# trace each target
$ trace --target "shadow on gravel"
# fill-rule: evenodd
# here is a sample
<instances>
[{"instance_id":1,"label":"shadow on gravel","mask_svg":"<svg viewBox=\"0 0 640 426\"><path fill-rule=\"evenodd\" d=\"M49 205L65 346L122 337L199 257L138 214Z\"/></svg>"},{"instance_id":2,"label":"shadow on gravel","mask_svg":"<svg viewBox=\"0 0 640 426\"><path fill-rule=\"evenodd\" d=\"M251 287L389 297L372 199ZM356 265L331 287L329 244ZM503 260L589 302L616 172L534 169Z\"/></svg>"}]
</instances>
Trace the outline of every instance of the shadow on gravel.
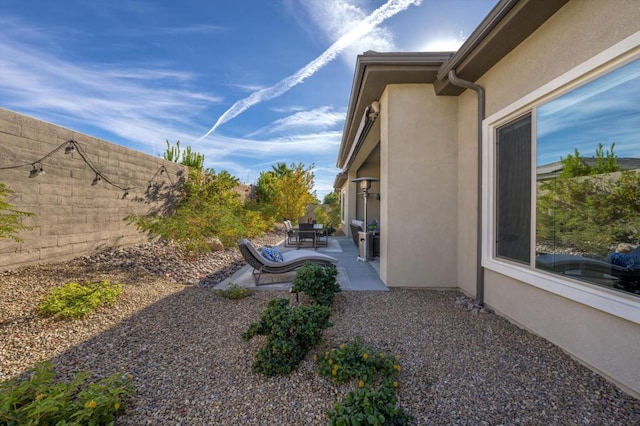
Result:
<instances>
[{"instance_id":1,"label":"shadow on gravel","mask_svg":"<svg viewBox=\"0 0 640 426\"><path fill-rule=\"evenodd\" d=\"M338 293L334 307L333 326L325 331L325 341L317 349L323 351L360 336L366 344L401 355L402 368L399 392L400 404L415 416L417 424L636 424L640 419L640 403L572 359L552 344L492 314L474 315L455 306L457 291L393 290L388 292ZM209 288L186 287L121 322L113 328L70 349L53 360L61 372L88 369L103 377L122 369L133 374L136 393L118 424L162 424L180 422L184 424L327 424L324 414L352 385L337 386L318 376L310 354L290 376L267 378L252 371L253 357L263 342L258 338L243 343L241 335L251 323L256 322L272 297L294 298L290 293L260 291L245 299L228 301Z\"/></svg>"}]
</instances>

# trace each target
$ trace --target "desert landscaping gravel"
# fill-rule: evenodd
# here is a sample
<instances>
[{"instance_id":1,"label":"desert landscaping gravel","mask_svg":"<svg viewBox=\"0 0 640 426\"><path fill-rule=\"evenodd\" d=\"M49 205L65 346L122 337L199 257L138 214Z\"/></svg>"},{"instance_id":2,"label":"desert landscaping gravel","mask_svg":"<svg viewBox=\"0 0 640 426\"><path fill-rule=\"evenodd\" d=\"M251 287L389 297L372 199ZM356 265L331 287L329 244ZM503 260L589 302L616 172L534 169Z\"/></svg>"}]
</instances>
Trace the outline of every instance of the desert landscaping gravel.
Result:
<instances>
[{"instance_id":1,"label":"desert landscaping gravel","mask_svg":"<svg viewBox=\"0 0 640 426\"><path fill-rule=\"evenodd\" d=\"M61 263L36 266L0 273L0 381L16 376L43 360L52 360L61 376L86 368L99 377L110 375L122 369L133 375L135 394L115 423L121 425L305 425L326 424L325 412L353 387L353 383L338 386L318 375L312 359L314 353L331 349L360 335L365 344L400 355L402 368L398 391L399 403L414 416L417 425L512 425L625 425L640 424L640 402L578 363L555 346L493 314L474 314L464 309L464 297L456 291L437 291L394 289L388 292L342 292L335 297L332 327L324 331L325 341L311 352L289 376L268 378L251 370L254 357L263 340L242 341L241 333L258 320L270 299L283 296L296 304L294 295L281 291L254 291L250 297L239 300L224 299L212 287L245 264L236 249L195 257L185 255L176 247L150 243L130 248L114 250ZM124 292L114 306L102 308L83 320L59 321L36 315L36 306L48 290L65 282L106 279L125 284ZM283 236L276 234L253 241L257 246L277 243Z\"/></svg>"}]
</instances>

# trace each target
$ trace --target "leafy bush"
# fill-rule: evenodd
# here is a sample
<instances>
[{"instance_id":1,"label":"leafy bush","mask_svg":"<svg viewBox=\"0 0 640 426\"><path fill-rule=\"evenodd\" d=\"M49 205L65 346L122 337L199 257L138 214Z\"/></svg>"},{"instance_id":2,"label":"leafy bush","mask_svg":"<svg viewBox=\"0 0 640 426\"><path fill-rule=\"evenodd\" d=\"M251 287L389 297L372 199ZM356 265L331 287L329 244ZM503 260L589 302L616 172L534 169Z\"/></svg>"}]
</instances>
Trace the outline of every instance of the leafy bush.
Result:
<instances>
[{"instance_id":1,"label":"leafy bush","mask_svg":"<svg viewBox=\"0 0 640 426\"><path fill-rule=\"evenodd\" d=\"M362 344L359 338L338 348L314 356L320 375L331 378L334 382L339 383L351 380L358 380L356 389L348 393L342 402L336 402L333 410L327 413L328 420L330 425L373 424L378 425L404 425L409 423L414 419L397 405L395 390L398 386L397 377L401 369L399 362L401 356L378 351Z\"/></svg>"},{"instance_id":2,"label":"leafy bush","mask_svg":"<svg viewBox=\"0 0 640 426\"><path fill-rule=\"evenodd\" d=\"M287 299L277 298L270 301L259 322L251 324L248 329L242 336L243 340L247 341L256 335L263 335L267 337L266 343L259 351L253 366L254 370L269 376L290 373L304 357L309 349L321 341L323 329L330 326L329 320L331 313L330 307L317 305L298 307L291 307Z\"/></svg>"},{"instance_id":3,"label":"leafy bush","mask_svg":"<svg viewBox=\"0 0 640 426\"><path fill-rule=\"evenodd\" d=\"M640 237L640 198L637 193L640 186L640 173L633 170L621 171L612 145L611 150L604 151L601 143L596 151L596 165L588 166L578 151L562 160L563 170L559 177L541 183L537 203L537 243L556 245L560 248L578 248L603 258L620 242L636 244Z\"/></svg>"},{"instance_id":4,"label":"leafy bush","mask_svg":"<svg viewBox=\"0 0 640 426\"><path fill-rule=\"evenodd\" d=\"M398 383L386 381L381 387L374 389L367 386L362 387L348 393L342 402L337 402L334 406L334 410L327 412L328 424L332 426L351 425L408 425L414 420L412 416L405 412L403 408L397 406L397 398L394 390Z\"/></svg>"},{"instance_id":5,"label":"leafy bush","mask_svg":"<svg viewBox=\"0 0 640 426\"><path fill-rule=\"evenodd\" d=\"M7 188L5 184L0 183L0 239L4 238L8 238L20 243L22 240L15 235L20 231L34 229L34 226L27 226L22 223L22 218L35 216L34 213L27 212L13 209L12 205L5 200L7 196L14 193L11 189Z\"/></svg>"},{"instance_id":6,"label":"leafy bush","mask_svg":"<svg viewBox=\"0 0 640 426\"><path fill-rule=\"evenodd\" d=\"M65 319L68 318L81 318L86 316L100 306L105 305L113 304L124 288L122 284L112 284L109 280L105 280L100 283L92 283L88 281L84 284L74 283L67 283L60 287L52 289L41 302L38 307L39 312L45 315L50 315Z\"/></svg>"},{"instance_id":7,"label":"leafy bush","mask_svg":"<svg viewBox=\"0 0 640 426\"><path fill-rule=\"evenodd\" d=\"M337 268L334 266L323 266L308 262L296 271L296 273L291 290L293 292L303 292L312 299L314 303L321 305L330 306L333 301L335 293L340 292L341 290L336 278L337 276Z\"/></svg>"},{"instance_id":8,"label":"leafy bush","mask_svg":"<svg viewBox=\"0 0 640 426\"><path fill-rule=\"evenodd\" d=\"M234 300L241 299L248 297L252 294L250 290L246 288L241 287L233 282L226 290L221 290L220 295L225 298Z\"/></svg>"},{"instance_id":9,"label":"leafy bush","mask_svg":"<svg viewBox=\"0 0 640 426\"><path fill-rule=\"evenodd\" d=\"M69 383L55 383L52 363L41 363L29 372L30 377L26 380L16 378L0 383L0 425L87 425L112 424L116 415L123 407L123 400L134 392L129 378L122 373L118 373L94 382L86 383L91 373L87 372L76 373Z\"/></svg>"},{"instance_id":10,"label":"leafy bush","mask_svg":"<svg viewBox=\"0 0 640 426\"><path fill-rule=\"evenodd\" d=\"M314 356L318 369L320 375L331 378L334 382L338 383L357 378L364 384L370 385L380 378L384 380L390 380L397 376L400 370L399 359L399 355L394 356L384 352L377 351L362 344L358 337L354 341L327 352Z\"/></svg>"},{"instance_id":11,"label":"leafy bush","mask_svg":"<svg viewBox=\"0 0 640 426\"><path fill-rule=\"evenodd\" d=\"M232 246L241 238L262 235L269 227L259 213L244 208L240 195L233 190L240 182L226 171L218 173L212 170L203 171L191 169L189 173L189 179L184 186L184 193L173 214L169 216L154 214L138 216L130 215L126 219L129 223L133 223L139 230L168 241L180 242L186 250L194 252L210 252L208 241L212 238L218 238L224 246Z\"/></svg>"}]
</instances>

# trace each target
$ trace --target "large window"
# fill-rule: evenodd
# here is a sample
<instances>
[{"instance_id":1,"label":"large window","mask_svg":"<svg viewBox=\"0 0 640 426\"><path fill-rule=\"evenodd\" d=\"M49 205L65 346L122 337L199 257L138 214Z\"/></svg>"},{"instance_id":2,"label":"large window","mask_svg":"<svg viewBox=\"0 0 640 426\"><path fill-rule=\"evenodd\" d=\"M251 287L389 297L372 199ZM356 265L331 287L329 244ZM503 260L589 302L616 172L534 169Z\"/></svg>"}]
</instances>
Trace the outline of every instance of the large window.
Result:
<instances>
[{"instance_id":1,"label":"large window","mask_svg":"<svg viewBox=\"0 0 640 426\"><path fill-rule=\"evenodd\" d=\"M494 211L495 258L527 264L530 268L640 296L640 60L636 59L552 99L540 102L528 111L494 129L496 188Z\"/></svg>"}]
</instances>

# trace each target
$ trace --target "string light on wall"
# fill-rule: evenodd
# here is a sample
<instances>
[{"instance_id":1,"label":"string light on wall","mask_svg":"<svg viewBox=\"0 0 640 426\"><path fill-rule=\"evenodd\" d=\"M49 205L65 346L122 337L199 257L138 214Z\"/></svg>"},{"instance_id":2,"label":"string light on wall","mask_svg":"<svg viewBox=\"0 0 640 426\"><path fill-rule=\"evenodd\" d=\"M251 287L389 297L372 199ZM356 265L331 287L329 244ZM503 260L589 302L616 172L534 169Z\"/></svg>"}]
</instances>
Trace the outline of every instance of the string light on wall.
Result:
<instances>
[{"instance_id":1,"label":"string light on wall","mask_svg":"<svg viewBox=\"0 0 640 426\"><path fill-rule=\"evenodd\" d=\"M75 141L71 140L66 143L68 144L65 148L65 154L70 154L76 151L75 144L74 146Z\"/></svg>"},{"instance_id":2,"label":"string light on wall","mask_svg":"<svg viewBox=\"0 0 640 426\"><path fill-rule=\"evenodd\" d=\"M162 165L156 172L148 182L147 188L147 192L151 191L153 188L155 179L160 175L166 175L167 178L173 187L173 182L169 174L164 165ZM161 181L160 186L165 183Z\"/></svg>"},{"instance_id":3,"label":"string light on wall","mask_svg":"<svg viewBox=\"0 0 640 426\"><path fill-rule=\"evenodd\" d=\"M32 165L32 169L30 172L29 177L32 178L45 174L45 172L41 163L40 162L36 162L31 164Z\"/></svg>"},{"instance_id":4,"label":"string light on wall","mask_svg":"<svg viewBox=\"0 0 640 426\"><path fill-rule=\"evenodd\" d=\"M95 177L92 182L92 187L104 181L107 184L123 191L122 199L127 198L135 187L127 187L119 185L113 182L98 169L88 158L78 143L75 140L71 139L63 143L53 150L38 160L31 163L25 163L8 166L0 167L0 170L7 170L16 169L28 166L32 167L29 174L29 178L34 178L44 174L43 162L50 157L63 148L65 154L70 154L77 153L80 158L85 162L91 171L95 172ZM163 164L148 182L148 191L152 186L153 182L158 175L165 175L173 186L173 182L165 166Z\"/></svg>"}]
</instances>

